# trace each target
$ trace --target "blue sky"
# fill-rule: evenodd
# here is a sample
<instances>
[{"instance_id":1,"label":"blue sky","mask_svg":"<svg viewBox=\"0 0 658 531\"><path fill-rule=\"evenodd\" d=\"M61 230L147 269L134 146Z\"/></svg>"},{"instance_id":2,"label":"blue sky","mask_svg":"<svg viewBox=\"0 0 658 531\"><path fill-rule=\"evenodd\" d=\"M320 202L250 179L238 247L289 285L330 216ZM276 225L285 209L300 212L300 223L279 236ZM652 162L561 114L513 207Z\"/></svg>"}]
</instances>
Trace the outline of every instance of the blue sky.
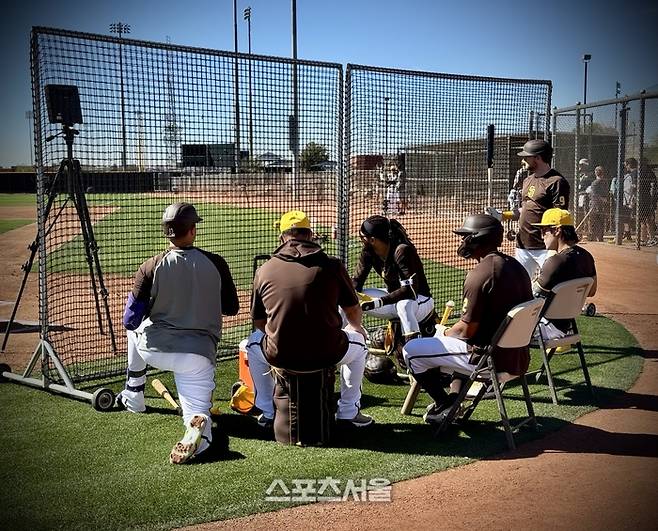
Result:
<instances>
[{"instance_id":1,"label":"blue sky","mask_svg":"<svg viewBox=\"0 0 658 531\"><path fill-rule=\"evenodd\" d=\"M583 52L592 54L588 75L588 101L613 98L616 80L621 83L623 95L658 86L658 3L645 0L595 2L558 0L545 2L464 0L457 2L418 0L298 0L298 54L299 58L451 73L553 80L553 105L567 106L583 99ZM29 65L29 37L31 26L46 26L108 35L109 23L122 21L131 25L131 38L164 42L168 35L174 44L233 50L233 0L187 0L115 0L111 1L69 0L8 0L3 11L0 35L0 55L4 73L0 89L4 122L0 131L0 166L29 163L29 126L24 113L31 108ZM241 15L245 6L252 6L252 49L255 54L290 56L290 0L238 0L240 51L247 51L246 25Z\"/></svg>"}]
</instances>

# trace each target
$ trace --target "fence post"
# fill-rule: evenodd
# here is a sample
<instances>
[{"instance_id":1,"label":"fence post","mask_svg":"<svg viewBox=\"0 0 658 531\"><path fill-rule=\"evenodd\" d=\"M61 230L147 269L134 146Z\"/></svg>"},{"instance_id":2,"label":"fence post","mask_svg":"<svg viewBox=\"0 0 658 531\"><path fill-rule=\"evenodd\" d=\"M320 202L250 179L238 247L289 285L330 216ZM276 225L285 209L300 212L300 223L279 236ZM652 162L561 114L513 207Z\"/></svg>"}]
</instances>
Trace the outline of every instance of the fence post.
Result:
<instances>
[{"instance_id":1,"label":"fence post","mask_svg":"<svg viewBox=\"0 0 658 531\"><path fill-rule=\"evenodd\" d=\"M581 126L581 110L579 106L576 110L576 126L574 136L574 185L575 189L574 200L575 203L574 208L574 220L575 226L578 226L579 220L579 207L580 195L579 191L580 185L580 177L578 173L578 165L580 145L579 138Z\"/></svg>"},{"instance_id":2,"label":"fence post","mask_svg":"<svg viewBox=\"0 0 658 531\"><path fill-rule=\"evenodd\" d=\"M645 115L646 101L644 97L645 90L641 92L642 96L640 100L639 133L638 173L636 191L636 249L640 249L640 245L642 234L640 219L640 185L643 179L648 177L643 177L644 155L644 142L645 120ZM647 217L647 241L649 238L649 222ZM651 202L647 205L651 208ZM646 211L641 214L646 215Z\"/></svg>"},{"instance_id":3,"label":"fence post","mask_svg":"<svg viewBox=\"0 0 658 531\"><path fill-rule=\"evenodd\" d=\"M620 220L624 194L625 179L624 174L624 166L626 142L626 124L627 104L623 101L621 110L619 112L618 147L617 181L616 185L615 228L615 245L621 245L622 241L622 227L620 227ZM629 225L630 227L630 218Z\"/></svg>"}]
</instances>

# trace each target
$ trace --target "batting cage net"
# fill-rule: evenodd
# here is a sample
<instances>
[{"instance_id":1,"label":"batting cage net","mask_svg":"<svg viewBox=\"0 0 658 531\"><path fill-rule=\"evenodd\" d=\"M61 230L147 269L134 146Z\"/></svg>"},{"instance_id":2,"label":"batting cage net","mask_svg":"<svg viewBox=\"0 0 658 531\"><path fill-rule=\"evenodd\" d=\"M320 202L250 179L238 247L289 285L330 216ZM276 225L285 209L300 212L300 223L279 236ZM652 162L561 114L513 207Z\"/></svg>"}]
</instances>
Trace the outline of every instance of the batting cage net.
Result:
<instances>
[{"instance_id":1,"label":"batting cage net","mask_svg":"<svg viewBox=\"0 0 658 531\"><path fill-rule=\"evenodd\" d=\"M656 206L658 202L658 185L655 174L658 163L658 93L654 92L553 110L553 122L554 166L570 181L572 194L570 205L580 238L590 241L611 241L633 245L637 248L656 245Z\"/></svg>"},{"instance_id":2,"label":"batting cage net","mask_svg":"<svg viewBox=\"0 0 658 531\"><path fill-rule=\"evenodd\" d=\"M169 203L184 201L194 203L204 221L198 227L197 245L226 258L239 291L241 310L237 317L225 318L221 351L235 353L240 340L250 332L249 299L255 256L269 254L278 246L278 232L273 225L287 209L305 209L332 254L338 253L329 235L337 223L336 184L342 158L342 66L333 64L290 60L146 42L35 27L32 34L32 66L38 182L39 225L42 238L40 269L41 317L46 337L75 381L125 372L126 339L121 316L134 273L146 259L165 250L168 243L161 230L162 213ZM73 165L67 164L66 124L74 127L79 134L71 133ZM81 116L66 117L75 111L75 99L79 97Z\"/></svg>"},{"instance_id":3,"label":"batting cage net","mask_svg":"<svg viewBox=\"0 0 658 531\"><path fill-rule=\"evenodd\" d=\"M196 245L226 258L239 290L241 309L237 317L225 318L220 354L236 354L238 342L250 332L249 299L254 270L279 243L274 223L288 209L305 209L327 252L342 257L352 272L360 247L357 231L362 220L375 213L398 219L408 230L422 257L437 306L459 298L467 264L456 256L457 239L451 232L469 214L488 206L507 207L509 190L520 164L516 153L529 137L545 137L552 88L549 81L514 80L403 71L348 65L345 84L341 65L234 53L34 27L31 42L35 141L38 183L40 334L52 347L75 382L121 374L125 369L126 340L122 323L123 306L138 266L168 246L159 224L165 207L174 202L192 202L202 217ZM49 361L44 368L57 381L55 369ZM397 174L389 174L392 163L397 164Z\"/></svg>"},{"instance_id":4,"label":"batting cage net","mask_svg":"<svg viewBox=\"0 0 658 531\"><path fill-rule=\"evenodd\" d=\"M508 195L521 161L516 154L529 137L545 138L546 133L546 116L550 109L551 85L549 81L518 80L419 72L348 65L346 75L346 167L349 186L349 233L356 236L360 223L369 215L378 214L397 219L406 229L420 254L437 307L451 299L459 304L464 276L470 264L456 255L459 239L453 232L468 214L482 212L487 205L508 209ZM349 261L353 265L360 249L359 239L351 238L349 248ZM513 242L507 238L504 245L507 251L512 253ZM514 223L507 226L509 237L513 239Z\"/></svg>"}]
</instances>

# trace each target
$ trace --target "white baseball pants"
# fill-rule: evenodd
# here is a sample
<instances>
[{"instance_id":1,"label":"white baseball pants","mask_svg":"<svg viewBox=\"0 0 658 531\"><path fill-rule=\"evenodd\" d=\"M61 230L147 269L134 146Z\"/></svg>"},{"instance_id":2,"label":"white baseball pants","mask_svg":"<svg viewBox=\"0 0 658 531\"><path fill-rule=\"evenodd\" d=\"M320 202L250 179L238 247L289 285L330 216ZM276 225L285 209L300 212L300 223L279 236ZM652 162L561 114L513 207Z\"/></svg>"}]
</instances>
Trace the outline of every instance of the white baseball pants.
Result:
<instances>
[{"instance_id":1,"label":"white baseball pants","mask_svg":"<svg viewBox=\"0 0 658 531\"><path fill-rule=\"evenodd\" d=\"M434 308L434 302L433 298L421 295L414 299L407 299L399 301L394 304L390 304L365 312L368 315L388 320L399 317L404 335L420 331L419 322L428 316ZM381 298L389 293L384 289L376 288L366 288L361 292L373 298Z\"/></svg>"},{"instance_id":2,"label":"white baseball pants","mask_svg":"<svg viewBox=\"0 0 658 531\"><path fill-rule=\"evenodd\" d=\"M367 352L364 337L360 334L350 330L343 330L348 337L349 345L347 352L338 363L340 370L340 397L338 401L337 419L351 419L356 416L360 408L361 389ZM262 411L264 416L270 419L274 418L274 411L273 396L275 383L271 370L271 365L267 362L261 346L264 335L262 331L256 330L249 337L247 341L247 353L250 373L255 387L255 405ZM308 348L313 348L309 344Z\"/></svg>"},{"instance_id":3,"label":"white baseball pants","mask_svg":"<svg viewBox=\"0 0 658 531\"><path fill-rule=\"evenodd\" d=\"M530 277L531 281L535 279L548 255L548 251L545 249L523 249L515 248L515 257L517 261L521 263L528 273Z\"/></svg>"},{"instance_id":4,"label":"white baseball pants","mask_svg":"<svg viewBox=\"0 0 658 531\"><path fill-rule=\"evenodd\" d=\"M173 353L141 350L137 348L138 336L135 331L128 331L128 372L126 386L122 393L127 411L138 413L145 411L144 390L146 382L146 368L147 364L158 369L173 372L176 386L183 414L183 422L186 428L194 415L204 415L208 420L204 429L202 441L196 453L204 451L209 445L212 439L211 431L210 410L212 403L212 393L215 387L214 376L216 367L212 361L204 356L193 353Z\"/></svg>"}]
</instances>

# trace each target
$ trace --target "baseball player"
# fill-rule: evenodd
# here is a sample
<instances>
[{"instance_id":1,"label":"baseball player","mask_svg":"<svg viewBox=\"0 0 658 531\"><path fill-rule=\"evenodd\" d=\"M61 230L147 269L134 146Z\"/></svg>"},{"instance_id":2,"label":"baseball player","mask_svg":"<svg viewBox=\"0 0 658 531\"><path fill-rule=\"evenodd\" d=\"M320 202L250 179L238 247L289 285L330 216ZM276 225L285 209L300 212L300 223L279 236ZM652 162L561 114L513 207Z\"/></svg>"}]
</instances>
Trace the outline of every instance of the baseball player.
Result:
<instances>
[{"instance_id":1,"label":"baseball player","mask_svg":"<svg viewBox=\"0 0 658 531\"><path fill-rule=\"evenodd\" d=\"M434 309L434 303L420 257L402 225L396 220L377 215L368 218L361 224L360 235L363 246L352 281L356 290L367 296L367 300L361 302L361 309L369 315L384 319L399 318L405 340L420 336L419 322L429 316ZM383 278L386 288L362 288L372 268Z\"/></svg>"},{"instance_id":2,"label":"baseball player","mask_svg":"<svg viewBox=\"0 0 658 531\"><path fill-rule=\"evenodd\" d=\"M529 276L519 262L498 250L503 240L503 226L495 217L485 214L476 214L466 218L462 227L452 231L463 239L456 253L463 258L477 260L478 264L469 272L464 282L462 315L460 320L450 328L438 325L435 337L413 339L404 346L403 353L408 369L434 401L424 416L424 420L429 423L441 423L458 395L461 381L454 377L449 394L445 391L434 369L439 368L440 372L470 374L479 361L479 354L489 345L494 334L505 318L508 311L518 304L533 299ZM529 363L529 351L526 347L519 349L508 349L493 352L493 356L497 371L511 375L525 374Z\"/></svg>"},{"instance_id":3,"label":"baseball player","mask_svg":"<svg viewBox=\"0 0 658 531\"><path fill-rule=\"evenodd\" d=\"M193 205L186 203L176 203L167 207L162 218L163 232L170 241L169 249L145 261L136 273L133 290L129 293L122 322L128 331L128 368L125 388L117 397L118 405L134 413L145 412L144 392L147 364L159 369L173 371L182 409L186 435L172 448L169 461L173 464L181 464L208 448L212 439L210 418L211 396L215 386L214 377L217 345L221 335L222 315L236 315L239 308L237 293L228 265L222 257L193 246L197 233L197 223L202 221Z\"/></svg>"},{"instance_id":4,"label":"baseball player","mask_svg":"<svg viewBox=\"0 0 658 531\"><path fill-rule=\"evenodd\" d=\"M329 257L314 240L309 220L304 212L295 210L283 214L279 223L281 245L274 252L272 257L257 270L254 281L251 311L255 331L248 337L247 350L250 371L256 390L256 405L262 412L257 424L265 428L272 426L275 412L273 403L274 381L270 374L271 366L296 371L311 371L338 365L340 369L341 392L335 419L346 421L359 428L373 424L373 418L360 412L361 385L366 361L366 332L361 323L362 313L357 297L345 268L337 258ZM339 307L343 310L349 324L342 329Z\"/></svg>"},{"instance_id":5,"label":"baseball player","mask_svg":"<svg viewBox=\"0 0 658 531\"><path fill-rule=\"evenodd\" d=\"M594 259L590 253L583 248L577 245L579 239L576 233L570 213L565 210L554 208L548 210L543 214L541 222L533 224L540 228L547 250L556 252L546 259L538 277L532 284L533 294L537 297L546 297L557 284L578 278L593 277L594 281L588 296L593 297L597 290L596 269ZM551 320L542 319L540 323L545 338L557 338L563 336L568 330L570 321Z\"/></svg>"},{"instance_id":6,"label":"baseball player","mask_svg":"<svg viewBox=\"0 0 658 531\"><path fill-rule=\"evenodd\" d=\"M543 140L530 140L524 144L522 151L516 154L522 158L522 165L530 174L524 179L521 194L521 206L519 210L515 210L502 212L493 208L487 208L486 212L500 220L519 219L519 230L516 236L516 246L515 257L524 267L531 278L535 277L547 256L547 252L539 228L532 224L541 221L541 216L548 209L554 207L568 209L570 186L567 180L558 172L550 166L553 150L549 143Z\"/></svg>"},{"instance_id":7,"label":"baseball player","mask_svg":"<svg viewBox=\"0 0 658 531\"><path fill-rule=\"evenodd\" d=\"M400 175L398 170L398 166L394 163L389 166L388 173L384 178L383 174L380 178L384 181L386 193L385 202L385 212L390 215L396 215L399 213L400 201L401 200L399 188L400 184Z\"/></svg>"}]
</instances>

